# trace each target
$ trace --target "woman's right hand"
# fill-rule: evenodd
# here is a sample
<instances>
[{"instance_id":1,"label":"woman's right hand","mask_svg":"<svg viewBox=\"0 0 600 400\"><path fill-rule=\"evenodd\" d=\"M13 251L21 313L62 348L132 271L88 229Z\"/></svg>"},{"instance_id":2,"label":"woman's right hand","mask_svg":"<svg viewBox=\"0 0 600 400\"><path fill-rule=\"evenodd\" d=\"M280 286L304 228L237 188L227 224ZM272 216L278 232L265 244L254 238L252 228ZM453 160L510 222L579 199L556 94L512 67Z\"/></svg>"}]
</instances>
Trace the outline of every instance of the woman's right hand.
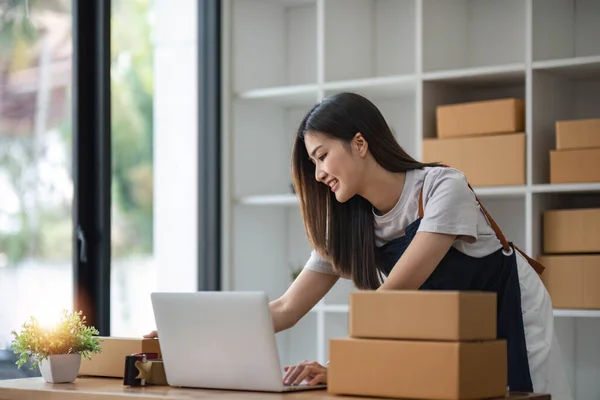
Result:
<instances>
[{"instance_id":1,"label":"woman's right hand","mask_svg":"<svg viewBox=\"0 0 600 400\"><path fill-rule=\"evenodd\" d=\"M151 331L150 333L143 336L145 338L158 338L158 334L156 330Z\"/></svg>"},{"instance_id":2,"label":"woman's right hand","mask_svg":"<svg viewBox=\"0 0 600 400\"><path fill-rule=\"evenodd\" d=\"M325 367L316 362L304 361L298 364L284 367L284 372L286 372L282 382L286 385L298 385L305 381L310 386L327 383L327 367ZM327 366L330 365L328 361Z\"/></svg>"}]
</instances>

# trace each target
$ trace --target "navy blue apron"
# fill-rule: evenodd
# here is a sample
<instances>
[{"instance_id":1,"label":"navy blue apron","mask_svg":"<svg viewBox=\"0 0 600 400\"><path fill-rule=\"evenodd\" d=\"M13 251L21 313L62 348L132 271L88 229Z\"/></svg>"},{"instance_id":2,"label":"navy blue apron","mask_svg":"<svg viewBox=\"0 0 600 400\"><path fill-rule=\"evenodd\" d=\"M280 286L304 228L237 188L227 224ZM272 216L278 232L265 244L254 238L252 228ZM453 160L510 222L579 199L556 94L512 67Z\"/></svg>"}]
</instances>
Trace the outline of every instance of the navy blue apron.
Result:
<instances>
[{"instance_id":1,"label":"navy blue apron","mask_svg":"<svg viewBox=\"0 0 600 400\"><path fill-rule=\"evenodd\" d=\"M487 211L480 205L504 247L489 255L481 258L471 257L451 247L438 266L419 289L432 290L490 291L497 293L497 337L507 340L508 384L511 391L533 392L526 345L521 305L521 297L514 244L508 242ZM405 235L393 240L378 248L377 253L377 265L387 277L416 234L423 216L422 189L419 200L419 217L405 229ZM539 265L532 264L536 270Z\"/></svg>"}]
</instances>

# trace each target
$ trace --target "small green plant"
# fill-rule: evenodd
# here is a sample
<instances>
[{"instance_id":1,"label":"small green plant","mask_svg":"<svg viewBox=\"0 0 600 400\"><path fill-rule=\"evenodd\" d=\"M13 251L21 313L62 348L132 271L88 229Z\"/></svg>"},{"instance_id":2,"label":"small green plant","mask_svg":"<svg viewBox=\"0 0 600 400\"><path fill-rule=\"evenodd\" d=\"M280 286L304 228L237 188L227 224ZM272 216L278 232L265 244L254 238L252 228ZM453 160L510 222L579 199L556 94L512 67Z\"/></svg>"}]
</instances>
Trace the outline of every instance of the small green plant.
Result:
<instances>
[{"instance_id":1,"label":"small green plant","mask_svg":"<svg viewBox=\"0 0 600 400\"><path fill-rule=\"evenodd\" d=\"M23 323L21 333L12 332L14 339L11 346L15 354L20 355L16 362L19 369L31 359L32 363L30 369L34 369L38 363L52 355L65 354L80 354L85 358L91 359L90 353L101 353L101 340L96 336L100 333L92 326L85 326L85 316L82 317L82 311L71 313L64 309L59 324L50 329L44 329L34 317L30 317L30 321Z\"/></svg>"}]
</instances>

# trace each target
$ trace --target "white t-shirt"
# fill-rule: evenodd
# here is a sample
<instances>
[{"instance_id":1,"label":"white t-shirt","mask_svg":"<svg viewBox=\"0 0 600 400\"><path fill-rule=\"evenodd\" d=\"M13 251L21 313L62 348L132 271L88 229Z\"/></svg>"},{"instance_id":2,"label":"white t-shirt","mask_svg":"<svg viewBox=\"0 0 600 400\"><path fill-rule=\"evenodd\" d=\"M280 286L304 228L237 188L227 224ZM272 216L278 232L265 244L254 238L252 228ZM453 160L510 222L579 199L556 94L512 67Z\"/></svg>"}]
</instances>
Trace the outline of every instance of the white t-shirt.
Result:
<instances>
[{"instance_id":1,"label":"white t-shirt","mask_svg":"<svg viewBox=\"0 0 600 400\"><path fill-rule=\"evenodd\" d=\"M458 250L472 257L482 257L497 251L502 246L483 212L479 207L473 192L469 187L464 174L456 169L445 167L427 167L419 170L411 170L406 173L404 187L397 203L387 214L379 215L374 212L376 245L380 246L396 238L404 236L406 227L418 218L418 208L419 194L422 187L424 212L418 231L458 235L453 245ZM304 268L329 274L338 275L330 263L313 250Z\"/></svg>"}]
</instances>

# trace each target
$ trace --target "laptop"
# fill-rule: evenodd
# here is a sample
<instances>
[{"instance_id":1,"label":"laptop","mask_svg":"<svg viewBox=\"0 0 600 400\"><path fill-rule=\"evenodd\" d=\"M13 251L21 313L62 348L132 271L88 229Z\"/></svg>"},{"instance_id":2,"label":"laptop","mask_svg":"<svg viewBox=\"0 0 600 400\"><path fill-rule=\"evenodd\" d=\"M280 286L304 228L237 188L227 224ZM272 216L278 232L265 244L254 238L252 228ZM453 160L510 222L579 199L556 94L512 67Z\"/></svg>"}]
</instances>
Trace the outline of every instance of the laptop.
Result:
<instances>
[{"instance_id":1,"label":"laptop","mask_svg":"<svg viewBox=\"0 0 600 400\"><path fill-rule=\"evenodd\" d=\"M262 292L216 292L174 293L152 293L151 298L167 381L170 386L212 389L222 389L252 391L281 392L326 388L325 384L309 386L305 383L298 385L283 385L284 372L280 364L267 296Z\"/></svg>"}]
</instances>

